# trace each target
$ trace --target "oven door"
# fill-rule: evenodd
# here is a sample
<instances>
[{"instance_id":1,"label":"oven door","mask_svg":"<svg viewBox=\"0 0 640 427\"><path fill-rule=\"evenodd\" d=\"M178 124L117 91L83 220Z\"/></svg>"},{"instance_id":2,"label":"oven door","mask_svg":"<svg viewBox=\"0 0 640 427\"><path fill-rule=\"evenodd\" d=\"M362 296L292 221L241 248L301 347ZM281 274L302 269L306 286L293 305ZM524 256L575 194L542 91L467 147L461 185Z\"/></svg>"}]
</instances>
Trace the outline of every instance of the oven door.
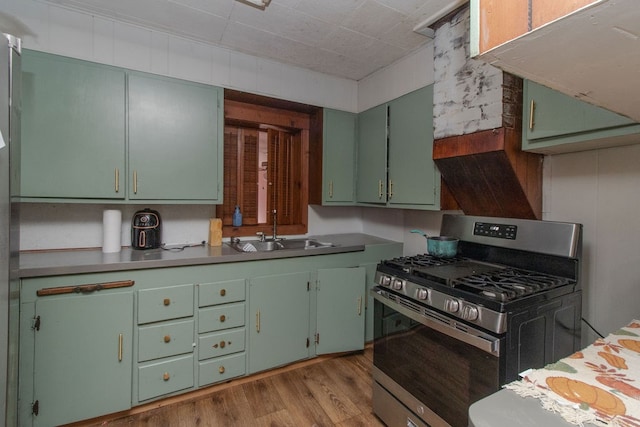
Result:
<instances>
[{"instance_id":1,"label":"oven door","mask_svg":"<svg viewBox=\"0 0 640 427\"><path fill-rule=\"evenodd\" d=\"M474 402L497 391L504 375L504 363L500 362L500 353L504 351L504 337L496 337L463 324L456 320L403 297L380 288L372 290L374 298L374 412L387 423L408 425L416 415L429 426L443 426L466 427L468 423L468 408ZM397 407L392 411L384 408L393 406L380 399L381 395L392 396L412 412L400 421L397 415ZM396 412L392 421L384 411Z\"/></svg>"}]
</instances>

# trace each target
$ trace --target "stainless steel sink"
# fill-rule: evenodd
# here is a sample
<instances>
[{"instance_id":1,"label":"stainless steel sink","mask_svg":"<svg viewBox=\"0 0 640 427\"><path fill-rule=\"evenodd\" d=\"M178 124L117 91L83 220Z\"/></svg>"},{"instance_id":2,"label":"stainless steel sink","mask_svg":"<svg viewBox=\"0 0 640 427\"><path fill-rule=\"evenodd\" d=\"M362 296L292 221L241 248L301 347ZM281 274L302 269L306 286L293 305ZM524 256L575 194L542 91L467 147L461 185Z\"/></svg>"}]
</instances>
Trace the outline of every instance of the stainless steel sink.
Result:
<instances>
[{"instance_id":1,"label":"stainless steel sink","mask_svg":"<svg viewBox=\"0 0 640 427\"><path fill-rule=\"evenodd\" d=\"M231 247L240 252L268 252L276 250L298 250L303 249L305 250L319 248L333 247L333 244L325 242L320 242L314 239L308 239L293 239L267 240L263 241L257 240L251 240L228 243Z\"/></svg>"}]
</instances>

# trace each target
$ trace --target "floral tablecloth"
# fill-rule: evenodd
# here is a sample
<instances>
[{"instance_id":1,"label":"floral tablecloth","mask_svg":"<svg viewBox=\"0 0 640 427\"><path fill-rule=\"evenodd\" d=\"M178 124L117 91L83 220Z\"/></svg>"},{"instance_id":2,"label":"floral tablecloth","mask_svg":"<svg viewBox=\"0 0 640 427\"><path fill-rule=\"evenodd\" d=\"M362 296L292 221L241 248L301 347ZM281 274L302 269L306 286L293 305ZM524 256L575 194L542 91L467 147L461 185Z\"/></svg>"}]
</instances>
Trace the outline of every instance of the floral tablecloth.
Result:
<instances>
[{"instance_id":1,"label":"floral tablecloth","mask_svg":"<svg viewBox=\"0 0 640 427\"><path fill-rule=\"evenodd\" d=\"M504 386L522 396L537 398L545 409L556 412L569 422L578 425L585 423L611 427L640 427L640 320L633 320L631 323L604 338L596 340L593 344L570 356L543 368L524 372L522 380L515 381Z\"/></svg>"}]
</instances>

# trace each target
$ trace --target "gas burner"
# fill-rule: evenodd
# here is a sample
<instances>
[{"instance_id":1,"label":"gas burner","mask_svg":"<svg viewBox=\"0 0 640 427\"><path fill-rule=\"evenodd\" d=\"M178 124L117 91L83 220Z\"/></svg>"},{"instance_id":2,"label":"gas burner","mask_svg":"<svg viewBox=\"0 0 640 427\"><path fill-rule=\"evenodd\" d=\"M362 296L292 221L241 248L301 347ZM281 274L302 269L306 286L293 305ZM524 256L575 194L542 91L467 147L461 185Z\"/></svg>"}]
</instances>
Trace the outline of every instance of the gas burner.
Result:
<instances>
[{"instance_id":1,"label":"gas burner","mask_svg":"<svg viewBox=\"0 0 640 427\"><path fill-rule=\"evenodd\" d=\"M488 298L500 301L508 301L546 290L554 288L575 282L569 279L545 274L537 272L508 268L503 270L467 276L456 279L452 282L452 286L484 296Z\"/></svg>"},{"instance_id":2,"label":"gas burner","mask_svg":"<svg viewBox=\"0 0 640 427\"><path fill-rule=\"evenodd\" d=\"M444 258L435 257L427 254L421 254L412 256L399 257L384 261L383 263L391 267L399 269L406 273L413 273L414 269L418 269L428 267L432 267L450 264L464 260L462 257Z\"/></svg>"}]
</instances>

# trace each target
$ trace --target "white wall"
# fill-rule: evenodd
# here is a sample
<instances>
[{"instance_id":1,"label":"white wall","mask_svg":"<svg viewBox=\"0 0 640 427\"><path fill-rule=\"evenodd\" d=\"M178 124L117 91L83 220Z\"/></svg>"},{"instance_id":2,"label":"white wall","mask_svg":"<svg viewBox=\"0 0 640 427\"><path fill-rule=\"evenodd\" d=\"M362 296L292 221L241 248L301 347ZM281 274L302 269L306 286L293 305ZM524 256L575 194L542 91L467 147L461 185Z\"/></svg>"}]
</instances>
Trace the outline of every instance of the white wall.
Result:
<instances>
[{"instance_id":1,"label":"white wall","mask_svg":"<svg viewBox=\"0 0 640 427\"><path fill-rule=\"evenodd\" d=\"M640 318L640 222L637 217L640 210L640 145L621 147L544 157L543 219L583 223L584 228L582 281L583 289L583 317L605 335L626 324L631 320ZM589 332L586 344L597 337Z\"/></svg>"},{"instance_id":2,"label":"white wall","mask_svg":"<svg viewBox=\"0 0 640 427\"><path fill-rule=\"evenodd\" d=\"M9 29L11 18L16 18L29 29L22 35L24 48L47 52L163 75L321 106L357 112L357 82L323 74L255 57L132 25L90 15L34 0L0 0L0 26ZM21 212L21 250L97 247L102 246L102 210L107 209L120 209L123 214L122 237L123 246L130 243L130 223L133 212L147 205L36 204L25 203ZM163 241L169 244L193 243L208 239L208 219L215 216L215 208L211 206L158 205L149 207L159 210L163 220ZM362 231L360 208L344 208L337 211L319 207L309 209L309 233Z\"/></svg>"}]
</instances>

